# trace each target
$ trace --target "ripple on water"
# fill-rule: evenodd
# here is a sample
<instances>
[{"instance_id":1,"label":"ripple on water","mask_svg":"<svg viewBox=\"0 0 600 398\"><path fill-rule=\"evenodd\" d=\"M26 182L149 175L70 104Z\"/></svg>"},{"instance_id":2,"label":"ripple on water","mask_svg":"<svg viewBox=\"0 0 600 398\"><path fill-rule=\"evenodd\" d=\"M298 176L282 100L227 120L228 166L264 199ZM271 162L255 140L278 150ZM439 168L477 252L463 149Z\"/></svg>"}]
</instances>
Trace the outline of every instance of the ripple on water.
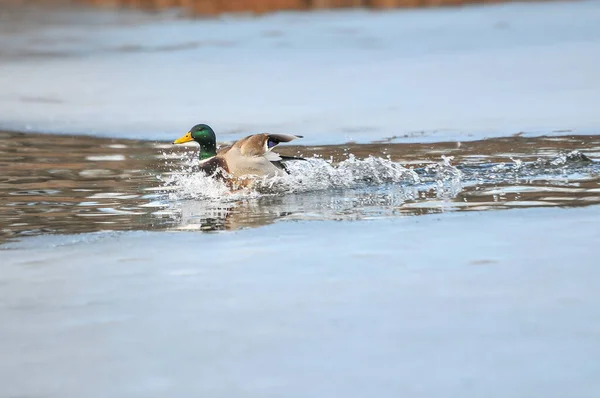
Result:
<instances>
[{"instance_id":1,"label":"ripple on water","mask_svg":"<svg viewBox=\"0 0 600 398\"><path fill-rule=\"evenodd\" d=\"M465 143L411 144L380 144L309 147L281 147L282 154L306 156L308 160L289 163L290 176L259 179L253 188L231 192L226 186L195 171L198 162L195 147L181 148L140 141L99 139L91 137L78 141L68 137L44 135L45 146L32 151L37 135L9 133L0 149L0 193L0 228L3 240L10 237L46 233L71 233L110 230L147 230L151 229L204 230L234 229L258 226L284 220L355 220L456 211L486 210L544 206L581 206L600 203L600 166L588 150L600 148L600 138L596 136L563 137L556 139L518 137Z\"/></svg>"},{"instance_id":2,"label":"ripple on water","mask_svg":"<svg viewBox=\"0 0 600 398\"><path fill-rule=\"evenodd\" d=\"M121 161L125 160L125 156L120 154L117 154L113 155L107 155L97 156L99 155L93 156L87 156L86 159L87 160L95 162L110 161Z\"/></svg>"}]
</instances>

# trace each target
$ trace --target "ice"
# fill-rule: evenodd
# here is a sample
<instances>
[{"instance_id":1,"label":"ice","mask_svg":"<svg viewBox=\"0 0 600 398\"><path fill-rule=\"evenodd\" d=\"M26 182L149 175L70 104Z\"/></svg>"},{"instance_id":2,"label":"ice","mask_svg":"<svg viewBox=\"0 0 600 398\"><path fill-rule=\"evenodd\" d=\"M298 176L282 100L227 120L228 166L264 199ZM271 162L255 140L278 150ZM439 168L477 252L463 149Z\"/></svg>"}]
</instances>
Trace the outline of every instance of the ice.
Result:
<instances>
[{"instance_id":1,"label":"ice","mask_svg":"<svg viewBox=\"0 0 600 398\"><path fill-rule=\"evenodd\" d=\"M441 397L596 397L600 385L597 374L600 303L597 292L597 243L600 238L598 207L540 209L458 213L357 222L309 222L281 223L257 229L213 234L129 232L37 237L2 246L0 288L0 390L4 396L87 397L161 397L168 396L247 397L389 397L408 396Z\"/></svg>"},{"instance_id":2,"label":"ice","mask_svg":"<svg viewBox=\"0 0 600 398\"><path fill-rule=\"evenodd\" d=\"M305 135L304 144L342 143L350 140L366 142L390 136L406 141L466 140L524 132L539 134L560 130L595 133L600 125L600 79L596 70L600 60L600 1L492 5L430 10L289 12L257 17L226 17L209 20L182 20L166 16L137 23L74 23L20 31L17 35L1 36L0 74L2 127L27 130L79 133L171 141L197 122L211 123L222 140L237 138L251 131L291 132ZM96 20L108 17L99 12ZM93 22L94 14L85 14Z\"/></svg>"}]
</instances>

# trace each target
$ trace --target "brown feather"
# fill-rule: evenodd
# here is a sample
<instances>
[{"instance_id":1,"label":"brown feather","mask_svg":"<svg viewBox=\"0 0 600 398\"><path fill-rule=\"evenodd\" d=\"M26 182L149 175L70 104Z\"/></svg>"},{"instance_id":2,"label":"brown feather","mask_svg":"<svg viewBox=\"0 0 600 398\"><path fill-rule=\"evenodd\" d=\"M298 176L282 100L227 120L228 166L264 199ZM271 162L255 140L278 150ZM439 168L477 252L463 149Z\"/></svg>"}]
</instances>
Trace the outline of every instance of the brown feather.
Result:
<instances>
[{"instance_id":1,"label":"brown feather","mask_svg":"<svg viewBox=\"0 0 600 398\"><path fill-rule=\"evenodd\" d=\"M227 179L222 172L229 173L229 169L225 160L225 159L217 155L205 161L200 164L199 169L204 172L208 176L213 176L220 179Z\"/></svg>"},{"instance_id":2,"label":"brown feather","mask_svg":"<svg viewBox=\"0 0 600 398\"><path fill-rule=\"evenodd\" d=\"M198 168L207 175L223 181L229 186L236 189L253 185L246 177L246 175L275 175L279 172L289 173L279 154L274 154L279 160L270 160L266 156L272 148L282 142L289 142L302 136L297 136L281 134L269 134L263 133L249 136L241 139L230 146L219 149L216 156L202 162ZM284 156L283 160L290 160L293 158Z\"/></svg>"},{"instance_id":3,"label":"brown feather","mask_svg":"<svg viewBox=\"0 0 600 398\"><path fill-rule=\"evenodd\" d=\"M277 144L281 142L289 142L295 139L299 138L303 138L303 136L284 134L267 134L268 138L276 142Z\"/></svg>"},{"instance_id":4,"label":"brown feather","mask_svg":"<svg viewBox=\"0 0 600 398\"><path fill-rule=\"evenodd\" d=\"M218 149L217 152L217 156L219 155L223 155L232 148L232 145L224 147Z\"/></svg>"},{"instance_id":5,"label":"brown feather","mask_svg":"<svg viewBox=\"0 0 600 398\"><path fill-rule=\"evenodd\" d=\"M268 137L268 134L256 134L244 138L235 143L234 146L240 149L241 154L244 156L262 156L265 152L265 143Z\"/></svg>"},{"instance_id":6,"label":"brown feather","mask_svg":"<svg viewBox=\"0 0 600 398\"><path fill-rule=\"evenodd\" d=\"M262 156L271 148L277 145L281 142L289 142L297 138L302 138L300 136L281 134L272 134L262 133L245 137L234 144L234 147L239 148L242 155L245 156ZM267 144L271 142L271 145Z\"/></svg>"}]
</instances>

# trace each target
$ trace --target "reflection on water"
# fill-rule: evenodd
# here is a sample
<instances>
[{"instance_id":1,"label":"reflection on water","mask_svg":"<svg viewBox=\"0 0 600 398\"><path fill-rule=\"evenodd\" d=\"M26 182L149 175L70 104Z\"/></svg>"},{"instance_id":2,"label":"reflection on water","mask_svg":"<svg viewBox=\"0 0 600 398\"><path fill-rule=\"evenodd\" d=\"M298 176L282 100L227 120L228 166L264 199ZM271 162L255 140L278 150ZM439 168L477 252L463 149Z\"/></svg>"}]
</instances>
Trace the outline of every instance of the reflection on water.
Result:
<instances>
[{"instance_id":1,"label":"reflection on water","mask_svg":"<svg viewBox=\"0 0 600 398\"><path fill-rule=\"evenodd\" d=\"M259 191L229 193L221 186L193 172L194 148L142 141L13 133L0 133L0 242L12 237L49 233L74 233L104 230L175 229L217 230L259 226L280 220L315 219L347 220L425 214L447 211L474 210L543 206L582 206L600 203L600 164L594 160L600 158L600 136L578 136L529 138L515 137L463 143L407 144L380 143L376 144L312 147L284 147L279 152L289 155L299 154L310 158L308 162L297 162L291 167L292 175L287 179L267 182Z\"/></svg>"}]
</instances>

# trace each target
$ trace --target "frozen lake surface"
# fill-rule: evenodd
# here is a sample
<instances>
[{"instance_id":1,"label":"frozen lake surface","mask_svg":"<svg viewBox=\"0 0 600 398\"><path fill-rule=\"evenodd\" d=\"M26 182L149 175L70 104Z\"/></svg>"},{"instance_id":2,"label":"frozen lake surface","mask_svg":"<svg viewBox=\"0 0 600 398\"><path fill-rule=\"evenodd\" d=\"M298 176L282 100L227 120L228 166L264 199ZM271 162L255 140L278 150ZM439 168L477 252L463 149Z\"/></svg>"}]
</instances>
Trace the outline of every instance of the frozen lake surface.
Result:
<instances>
[{"instance_id":1,"label":"frozen lake surface","mask_svg":"<svg viewBox=\"0 0 600 398\"><path fill-rule=\"evenodd\" d=\"M0 172L0 397L86 398L127 397L383 397L596 398L600 390L600 299L597 293L600 210L600 73L600 1L582 1L377 12L362 10L278 14L190 21L178 18L175 12L154 15L73 9L56 12L31 8L0 9ZM257 131L294 132L306 138L280 152L310 158L290 168L291 174L259 191L231 193L194 171L198 154L167 144L198 122L210 123L224 142Z\"/></svg>"},{"instance_id":2,"label":"frozen lake surface","mask_svg":"<svg viewBox=\"0 0 600 398\"><path fill-rule=\"evenodd\" d=\"M227 17L205 20L185 21L168 14L151 16L73 10L66 14L24 12L4 18L0 32L0 128L167 140L198 122L208 122L227 140L250 131L286 131L305 135L307 144L366 142L395 136L405 141L433 141L477 139L520 132L547 133L558 130L570 130L577 133L595 133L600 125L600 79L597 66L600 62L600 1L576 1L379 12L365 10L281 13L259 17Z\"/></svg>"},{"instance_id":3,"label":"frozen lake surface","mask_svg":"<svg viewBox=\"0 0 600 398\"><path fill-rule=\"evenodd\" d=\"M596 397L600 388L598 375L600 304L597 292L600 213L597 206L577 209L538 209L456 213L356 222L309 222L281 223L257 229L207 234L184 232L129 232L37 237L1 246L2 270L0 277L0 381L2 396L84 397L334 397L448 397Z\"/></svg>"}]
</instances>

